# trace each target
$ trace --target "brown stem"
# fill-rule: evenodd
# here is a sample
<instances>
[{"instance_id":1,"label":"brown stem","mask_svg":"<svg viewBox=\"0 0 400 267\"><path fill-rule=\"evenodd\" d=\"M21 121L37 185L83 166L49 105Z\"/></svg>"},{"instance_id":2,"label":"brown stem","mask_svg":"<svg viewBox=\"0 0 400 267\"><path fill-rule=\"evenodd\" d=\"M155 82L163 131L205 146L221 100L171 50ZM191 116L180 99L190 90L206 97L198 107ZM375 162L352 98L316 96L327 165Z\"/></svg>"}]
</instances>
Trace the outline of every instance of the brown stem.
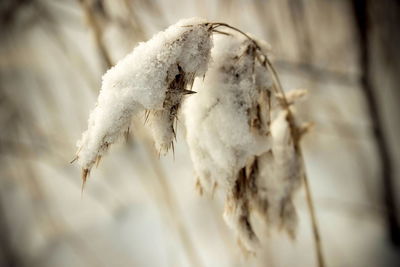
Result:
<instances>
[{"instance_id":1,"label":"brown stem","mask_svg":"<svg viewBox=\"0 0 400 267\"><path fill-rule=\"evenodd\" d=\"M288 103L286 99L285 94L278 76L276 71L269 59L269 58L265 56L266 62L268 67L273 75L272 75L278 88L279 93L283 96L282 99L283 99L282 103L283 107L287 110L288 114L288 120L291 130L292 139L293 139L296 152L301 160L303 170L302 177L305 189L307 205L309 210L312 226L313 235L317 259L318 267L325 267L325 261L323 256L322 241L321 243L320 232L318 222L315 209L308 177L306 173L304 159L299 142L300 140L300 136L299 131L295 123L294 117L289 107Z\"/></svg>"},{"instance_id":2,"label":"brown stem","mask_svg":"<svg viewBox=\"0 0 400 267\"><path fill-rule=\"evenodd\" d=\"M237 28L225 23L215 22L216 23L211 23L211 25L213 28L214 29L221 26L232 29L233 30L243 35L244 36L253 43L258 50L261 51L261 48L254 39L252 39L249 35Z\"/></svg>"},{"instance_id":3,"label":"brown stem","mask_svg":"<svg viewBox=\"0 0 400 267\"><path fill-rule=\"evenodd\" d=\"M312 224L312 227L314 242L316 253L318 265L318 267L324 267L325 265L325 261L323 256L322 247L322 241L321 243L320 233L318 225L318 221L316 216L316 212L314 206L311 189L309 183L307 176L304 169L303 177L303 181L305 189L307 203L309 211ZM303 169L304 167L304 161L303 163Z\"/></svg>"},{"instance_id":4,"label":"brown stem","mask_svg":"<svg viewBox=\"0 0 400 267\"><path fill-rule=\"evenodd\" d=\"M296 152L301 160L302 168L303 168L302 179L304 184L306 196L307 205L309 210L312 226L313 235L317 259L318 267L325 267L325 261L323 256L322 241L321 243L320 232L318 222L315 209L308 177L306 173L304 159L299 142L300 140L300 136L299 131L295 123L294 117L290 109L288 104L282 87L279 78L275 69L267 56L266 58L267 65L273 75L274 80L277 85L279 93L283 96L282 106L287 110L288 114L288 120L291 130L292 139L293 139Z\"/></svg>"},{"instance_id":5,"label":"brown stem","mask_svg":"<svg viewBox=\"0 0 400 267\"><path fill-rule=\"evenodd\" d=\"M299 131L295 123L295 120L285 96L285 94L279 78L277 72L268 57L268 56L263 53L261 48L254 39L242 31L236 28L225 23L212 23L213 29L217 27L222 26L229 28L241 34L251 41L260 54L257 58L263 66L264 66L272 73L272 77L276 86L274 89L282 96L281 103L282 107L288 112L288 121L291 131L292 138L294 142L295 150L301 161L303 170L302 178L305 188L306 198L309 211L311 219L313 235L314 240L317 259L318 267L325 267L325 260L324 260L319 228L316 214L313 201L310 187L308 179L306 174L304 160L300 146L299 142L300 138Z\"/></svg>"},{"instance_id":6,"label":"brown stem","mask_svg":"<svg viewBox=\"0 0 400 267\"><path fill-rule=\"evenodd\" d=\"M88 24L93 33L95 40L96 45L98 49L102 59L105 65L106 69L110 68L112 65L112 61L110 56L103 42L102 41L102 32L101 28L96 19L94 14L92 13L91 8L87 0L79 0L79 4L80 3Z\"/></svg>"}]
</instances>

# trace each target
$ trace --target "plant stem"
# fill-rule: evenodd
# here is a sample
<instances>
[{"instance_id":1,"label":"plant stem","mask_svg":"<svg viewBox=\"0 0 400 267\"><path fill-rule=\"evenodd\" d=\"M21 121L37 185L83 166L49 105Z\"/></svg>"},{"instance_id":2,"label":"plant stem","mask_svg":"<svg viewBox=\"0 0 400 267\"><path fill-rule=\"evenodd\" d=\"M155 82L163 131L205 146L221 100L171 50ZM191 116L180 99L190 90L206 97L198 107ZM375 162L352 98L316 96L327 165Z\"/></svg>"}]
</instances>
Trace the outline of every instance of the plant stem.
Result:
<instances>
[{"instance_id":1,"label":"plant stem","mask_svg":"<svg viewBox=\"0 0 400 267\"><path fill-rule=\"evenodd\" d=\"M325 263L322 250L322 246L318 224L318 220L317 219L313 201L312 194L307 175L306 174L305 169L303 175L303 181L305 189L307 204L309 210L312 226L313 235L316 254L317 257L318 267L324 267ZM303 161L303 168L305 168L304 163Z\"/></svg>"},{"instance_id":2,"label":"plant stem","mask_svg":"<svg viewBox=\"0 0 400 267\"><path fill-rule=\"evenodd\" d=\"M241 34L251 41L260 54L261 57L256 57L264 67L272 73L272 77L275 85L273 87L282 97L281 105L288 113L287 119L291 130L291 133L297 155L300 158L303 170L302 177L305 189L307 205L309 210L311 220L313 235L315 246L315 250L317 258L318 267L325 267L325 261L323 256L321 239L320 236L320 231L318 226L318 222L315 210L308 178L306 174L304 160L299 142L300 140L300 132L298 128L295 123L295 120L285 96L285 94L278 76L277 72L273 66L267 55L263 53L261 48L254 39L242 31L236 28L225 23L211 23L213 30L217 27L222 26L233 30Z\"/></svg>"},{"instance_id":3,"label":"plant stem","mask_svg":"<svg viewBox=\"0 0 400 267\"><path fill-rule=\"evenodd\" d=\"M320 232L319 228L310 186L308 178L306 172L304 159L300 144L301 134L300 136L299 130L295 123L294 117L290 109L289 105L287 101L280 81L276 71L269 59L269 58L264 55L266 60L267 65L269 69L273 75L272 75L278 88L277 88L279 92L282 96L282 103L283 107L287 110L288 114L288 122L290 126L291 130L292 139L293 139L296 152L301 161L302 168L303 170L302 177L305 189L307 205L309 210L312 227L315 249L316 254L317 258L318 267L322 267L326 266L325 261L323 255L322 244L320 236Z\"/></svg>"}]
</instances>

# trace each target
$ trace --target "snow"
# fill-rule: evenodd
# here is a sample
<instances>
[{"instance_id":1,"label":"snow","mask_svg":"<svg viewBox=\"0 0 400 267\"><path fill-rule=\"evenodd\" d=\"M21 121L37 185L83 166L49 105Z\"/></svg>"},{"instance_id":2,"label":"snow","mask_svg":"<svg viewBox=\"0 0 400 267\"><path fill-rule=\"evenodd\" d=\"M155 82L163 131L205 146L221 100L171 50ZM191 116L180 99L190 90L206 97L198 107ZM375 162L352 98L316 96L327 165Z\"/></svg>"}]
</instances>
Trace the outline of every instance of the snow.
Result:
<instances>
[{"instance_id":1,"label":"snow","mask_svg":"<svg viewBox=\"0 0 400 267\"><path fill-rule=\"evenodd\" d=\"M213 63L210 67L204 80L197 79L193 87L197 94L188 98L185 102L183 111L187 130L187 141L189 145L195 169L203 186L211 190L214 182L228 186L234 182L237 171L245 165L249 157L263 153L270 148L269 137L257 134L250 129L248 111L255 103L257 99L257 84L253 81L252 68L254 61L250 56L237 57L244 53L249 43L238 37L214 36L215 47L212 51Z\"/></svg>"},{"instance_id":2,"label":"snow","mask_svg":"<svg viewBox=\"0 0 400 267\"><path fill-rule=\"evenodd\" d=\"M266 200L269 204L269 206L265 216L271 224L282 227L291 237L295 236L297 221L297 214L292 202L293 195L300 185L302 172L301 163L299 157L295 151L289 125L287 120L288 112L284 110L281 110L271 124L272 148L271 153L267 153L261 156L259 160L260 164L260 176L264 178L259 180L259 188L265 188L265 192L260 192L261 198Z\"/></svg>"},{"instance_id":3,"label":"snow","mask_svg":"<svg viewBox=\"0 0 400 267\"><path fill-rule=\"evenodd\" d=\"M164 155L173 145L175 134L174 128L182 103L185 99L183 112L189 149L201 191L212 192L219 186L226 195L224 218L234 231L245 249L254 251L258 244L258 238L252 225L250 218L254 211L258 212L267 224L287 231L290 236L294 236L297 223L297 215L292 199L294 193L300 184L301 170L301 162L292 139L292 126L288 122L289 111L280 105L283 96L276 92L269 71L258 59L263 57L270 49L266 43L255 39L251 40L231 30L228 35L212 35L212 25L201 19L183 20L154 36L151 40L140 44L128 55L119 62L104 75L101 89L96 106L89 118L89 125L78 144L78 161L84 170L84 180L92 166L105 152L128 128L133 115L145 112L157 150ZM305 91L296 91L289 94L290 104L305 95ZM187 97L193 93L192 88L197 94Z\"/></svg>"},{"instance_id":4,"label":"snow","mask_svg":"<svg viewBox=\"0 0 400 267\"><path fill-rule=\"evenodd\" d=\"M301 167L298 155L295 151L290 127L287 119L288 111L279 104L282 96L273 90L272 80L268 71L255 59L253 42L229 30L230 36L214 36L213 61L204 79L197 79L193 87L198 93L185 101L183 112L185 118L186 136L195 171L202 191L213 192L217 184L226 195L224 219L235 232L245 250L255 251L259 242L250 220L252 211L256 211L268 225L285 230L294 237L297 223L297 216L292 200L293 195L300 183ZM305 95L304 91L296 91L290 94L292 102ZM263 53L267 50L263 43Z\"/></svg>"},{"instance_id":5,"label":"snow","mask_svg":"<svg viewBox=\"0 0 400 267\"><path fill-rule=\"evenodd\" d=\"M209 29L204 20L197 18L193 18L180 21L152 37L149 41L139 44L134 50L105 73L102 79L102 87L96 105L89 118L87 131L83 133L81 140L77 144L78 148L77 157L79 163L84 170L89 170L92 166L105 152L110 144L114 143L129 126L132 116L145 110L160 111L165 109L165 103L168 87L175 77L179 68L185 73L189 73L193 76L202 76L206 72L212 42ZM170 126L162 128L158 127L154 129L158 138L155 142L161 146L166 146L164 138L169 135L163 131L170 132ZM172 103L176 105L180 103Z\"/></svg>"}]
</instances>

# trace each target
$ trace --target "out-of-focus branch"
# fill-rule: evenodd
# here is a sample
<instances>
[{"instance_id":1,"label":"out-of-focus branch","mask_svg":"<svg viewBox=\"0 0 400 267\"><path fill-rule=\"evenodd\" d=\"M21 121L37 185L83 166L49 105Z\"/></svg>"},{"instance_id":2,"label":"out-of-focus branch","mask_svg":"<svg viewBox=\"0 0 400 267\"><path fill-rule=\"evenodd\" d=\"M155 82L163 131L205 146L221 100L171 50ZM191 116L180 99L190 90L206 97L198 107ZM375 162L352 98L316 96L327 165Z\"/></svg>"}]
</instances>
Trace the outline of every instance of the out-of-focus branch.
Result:
<instances>
[{"instance_id":1,"label":"out-of-focus branch","mask_svg":"<svg viewBox=\"0 0 400 267\"><path fill-rule=\"evenodd\" d=\"M97 46L102 59L105 65L105 69L109 69L112 65L112 61L110 56L102 40L102 30L92 11L91 10L91 6L88 0L79 0L79 4L80 3L88 24L90 29L94 32L93 33L95 40L96 46Z\"/></svg>"},{"instance_id":2,"label":"out-of-focus branch","mask_svg":"<svg viewBox=\"0 0 400 267\"><path fill-rule=\"evenodd\" d=\"M395 246L400 246L400 231L399 220L397 216L397 205L395 197L392 160L390 154L390 150L383 129L383 125L381 111L375 94L376 90L373 83L373 78L370 45L371 44L370 35L371 26L368 16L368 10L369 1L359 0L352 0L355 19L355 23L358 36L360 55L359 63L361 72L360 82L364 93L367 106L367 111L371 120L373 136L375 140L379 157L383 184L383 200L387 210L386 217L389 234L390 239Z\"/></svg>"},{"instance_id":3,"label":"out-of-focus branch","mask_svg":"<svg viewBox=\"0 0 400 267\"><path fill-rule=\"evenodd\" d=\"M33 1L23 0L5 0L1 1L3 2L0 6L0 28L1 30L6 29L10 26L10 24L14 22L14 21L17 17L19 11L24 7L29 5L30 4L34 4Z\"/></svg>"},{"instance_id":4,"label":"out-of-focus branch","mask_svg":"<svg viewBox=\"0 0 400 267\"><path fill-rule=\"evenodd\" d=\"M8 227L6 220L6 215L4 211L3 204L1 197L0 198L0 265L5 266L14 267L21 266L20 258L18 257L17 252L13 247L9 234L10 233Z\"/></svg>"},{"instance_id":5,"label":"out-of-focus branch","mask_svg":"<svg viewBox=\"0 0 400 267\"><path fill-rule=\"evenodd\" d=\"M314 80L328 80L333 82L337 84L348 85L355 85L358 78L358 74L354 74L332 70L327 69L311 63L306 62L302 62L290 61L282 59L274 60L274 64L278 70L293 72L298 72L305 75L309 75Z\"/></svg>"},{"instance_id":6,"label":"out-of-focus branch","mask_svg":"<svg viewBox=\"0 0 400 267\"><path fill-rule=\"evenodd\" d=\"M185 226L181 223L183 217L180 213L177 207L177 203L166 181L166 177L163 169L159 161L156 157L151 148L151 146L148 142L145 137L141 137L147 153L149 157L149 161L152 165L156 178L155 184L158 184L161 192L161 196L171 217L176 224L175 225L178 235L182 243L182 246L186 254L189 261L193 267L201 267L202 263L199 256L193 246L193 244L188 231ZM86 0L79 0L82 4L82 8L90 22L89 24L95 33L97 45L101 48L101 56L109 69L113 64L103 43L101 37L101 31L94 15L88 7Z\"/></svg>"},{"instance_id":7,"label":"out-of-focus branch","mask_svg":"<svg viewBox=\"0 0 400 267\"><path fill-rule=\"evenodd\" d=\"M132 2L128 0L124 0L124 4L128 12L129 16L128 20L129 20L131 26L133 31L137 37L138 40L143 41L145 38L146 40L146 34L145 34L143 25L142 25L140 20L137 16L137 15L134 11L133 7L132 6Z\"/></svg>"},{"instance_id":8,"label":"out-of-focus branch","mask_svg":"<svg viewBox=\"0 0 400 267\"><path fill-rule=\"evenodd\" d=\"M307 18L305 12L304 4L302 0L290 0L288 3L289 11L291 15L292 27L294 28L294 32L296 37L298 52L299 50L299 55L302 60L306 62L312 62L312 51L313 53L312 43L310 39L310 31L307 22Z\"/></svg>"},{"instance_id":9,"label":"out-of-focus branch","mask_svg":"<svg viewBox=\"0 0 400 267\"><path fill-rule=\"evenodd\" d=\"M155 158L156 152L151 142L148 137L149 134L141 133L142 137L141 138L143 142L149 161L152 165L152 169L155 175L154 183L159 189L160 196L161 200L167 209L167 211L169 218L173 225L177 233L180 240L181 244L185 251L190 262L192 267L199 267L203 266L201 259L196 251L190 236L189 232L183 223L183 217L180 212L178 203L167 181L167 178L163 169L158 159Z\"/></svg>"}]
</instances>

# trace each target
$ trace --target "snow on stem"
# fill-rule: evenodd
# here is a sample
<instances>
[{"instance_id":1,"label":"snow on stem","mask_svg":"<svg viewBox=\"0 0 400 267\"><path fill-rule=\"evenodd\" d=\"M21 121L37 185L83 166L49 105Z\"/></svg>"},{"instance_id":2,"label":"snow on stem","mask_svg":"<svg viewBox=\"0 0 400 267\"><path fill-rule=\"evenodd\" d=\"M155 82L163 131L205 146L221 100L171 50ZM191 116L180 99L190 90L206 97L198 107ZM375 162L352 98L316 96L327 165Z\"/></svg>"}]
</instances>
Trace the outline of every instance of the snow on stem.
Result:
<instances>
[{"instance_id":1,"label":"snow on stem","mask_svg":"<svg viewBox=\"0 0 400 267\"><path fill-rule=\"evenodd\" d=\"M305 94L304 90L292 92L287 99L276 72L268 57L269 45L225 23L212 23L196 18L181 20L148 41L140 44L103 76L102 85L96 106L90 115L87 129L78 143L77 161L83 168L82 178L84 183L91 168L123 133L129 129L132 116L145 111L157 151L164 154L172 147L176 130L174 126L185 96L194 93L193 89L199 93L186 100L183 111L190 153L198 179L196 184L201 192L214 192L217 187L224 190L226 198L224 218L234 230L242 247L249 251L257 250L259 238L253 226L252 219L254 213L258 213L269 227L285 230L291 237L295 236L297 221L296 211L292 199L302 180L306 187L307 201L311 216L319 266L324 265L318 227L299 142L302 135L307 129L298 126L291 105L299 98Z\"/></svg>"},{"instance_id":2,"label":"snow on stem","mask_svg":"<svg viewBox=\"0 0 400 267\"><path fill-rule=\"evenodd\" d=\"M173 140L173 124L183 96L191 92L186 89L187 85L192 83L195 77L204 75L208 65L210 51L212 44L210 27L200 19L182 20L154 36L149 41L139 44L134 50L105 73L102 79L102 87L96 105L89 118L87 131L83 133L82 137L78 142L77 160L83 170L83 179L85 180L93 165L100 160L110 145L114 143L130 125L132 116L145 111L153 113L154 126L152 131L159 150L168 150ZM161 123L165 127L156 127Z\"/></svg>"}]
</instances>

